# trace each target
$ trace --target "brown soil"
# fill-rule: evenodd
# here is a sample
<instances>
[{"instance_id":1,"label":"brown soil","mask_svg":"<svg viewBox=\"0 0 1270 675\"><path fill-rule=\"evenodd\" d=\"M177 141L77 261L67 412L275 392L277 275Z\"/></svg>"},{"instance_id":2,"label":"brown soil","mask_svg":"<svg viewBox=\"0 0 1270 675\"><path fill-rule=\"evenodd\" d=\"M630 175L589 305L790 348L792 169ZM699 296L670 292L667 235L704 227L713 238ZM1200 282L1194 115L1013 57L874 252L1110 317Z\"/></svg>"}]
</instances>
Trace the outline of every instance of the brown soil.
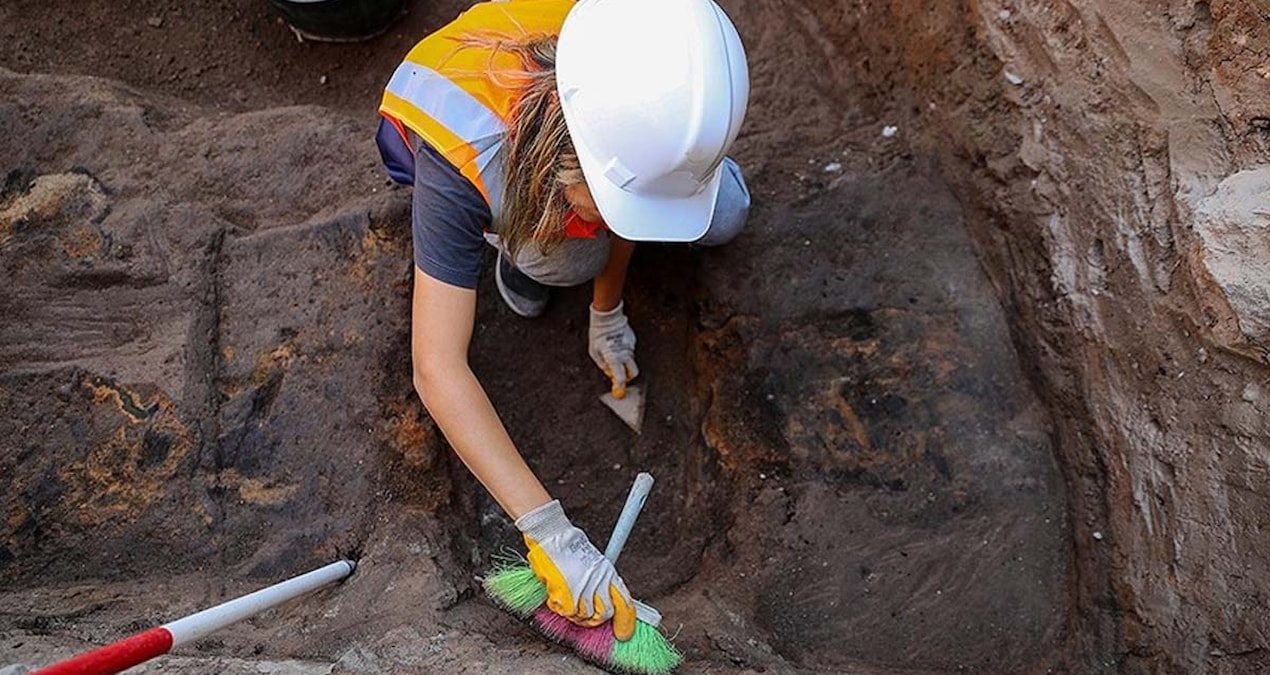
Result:
<instances>
[{"instance_id":1,"label":"brown soil","mask_svg":"<svg viewBox=\"0 0 1270 675\"><path fill-rule=\"evenodd\" d=\"M585 353L585 289L559 293L545 318L525 323L503 308L484 279L472 363L522 450L581 527L603 540L634 472L651 469L659 481L620 567L635 592L662 609L692 672L1255 672L1264 665L1266 621L1246 614L1265 590L1258 475L1264 478L1270 342L1255 244L1266 147L1256 59L1265 56L1266 27L1236 3L1174 3L1145 17L1120 0L1066 3L792 2L725 2L748 47L754 94L737 151L756 195L748 231L722 250L642 246L627 297L651 399L644 435L634 437L594 399L604 386ZM517 544L512 527L451 455L411 391L408 369L409 196L382 176L372 141L378 91L405 50L467 3L419 3L383 37L355 45L299 43L260 1L115 3L93 0L0 5L0 261L6 281L0 306L0 472L13 487L0 495L0 663L48 661L348 554L362 563L350 582L226 630L165 662L181 672L594 672L482 600L472 578ZM1216 450L1220 466L1198 465L1198 448Z\"/></svg>"}]
</instances>

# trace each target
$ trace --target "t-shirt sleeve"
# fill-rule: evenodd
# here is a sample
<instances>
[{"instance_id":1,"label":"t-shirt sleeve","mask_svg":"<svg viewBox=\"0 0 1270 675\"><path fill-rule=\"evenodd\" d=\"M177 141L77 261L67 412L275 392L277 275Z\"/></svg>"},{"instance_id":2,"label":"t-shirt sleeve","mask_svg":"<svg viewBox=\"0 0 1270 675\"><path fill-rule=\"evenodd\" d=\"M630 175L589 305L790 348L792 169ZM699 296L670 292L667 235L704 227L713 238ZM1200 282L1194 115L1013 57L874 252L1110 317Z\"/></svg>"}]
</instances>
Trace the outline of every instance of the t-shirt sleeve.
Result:
<instances>
[{"instance_id":1,"label":"t-shirt sleeve","mask_svg":"<svg viewBox=\"0 0 1270 675\"><path fill-rule=\"evenodd\" d=\"M491 212L480 192L447 161L425 142L420 142L415 157L415 177L412 202L412 232L415 265L428 276L445 283L464 288L475 289L478 281L485 238L483 233L492 220Z\"/></svg>"}]
</instances>

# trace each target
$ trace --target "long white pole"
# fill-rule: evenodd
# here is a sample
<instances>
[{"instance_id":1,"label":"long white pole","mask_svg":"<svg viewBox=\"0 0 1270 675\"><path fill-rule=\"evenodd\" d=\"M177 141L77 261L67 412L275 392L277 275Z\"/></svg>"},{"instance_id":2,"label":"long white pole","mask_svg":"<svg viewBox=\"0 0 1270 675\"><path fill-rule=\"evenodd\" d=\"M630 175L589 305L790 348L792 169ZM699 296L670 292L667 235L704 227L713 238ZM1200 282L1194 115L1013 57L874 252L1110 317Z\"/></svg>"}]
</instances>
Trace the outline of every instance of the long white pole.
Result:
<instances>
[{"instance_id":1,"label":"long white pole","mask_svg":"<svg viewBox=\"0 0 1270 675\"><path fill-rule=\"evenodd\" d=\"M341 560L321 568L161 626L150 629L116 642L36 671L33 675L111 675L168 652L171 648L195 641L218 629L349 576L356 569L353 561Z\"/></svg>"},{"instance_id":2,"label":"long white pole","mask_svg":"<svg viewBox=\"0 0 1270 675\"><path fill-rule=\"evenodd\" d=\"M341 560L323 567L163 625L173 635L173 646L178 647L197 640L219 629L351 575L356 565L350 560Z\"/></svg>"}]
</instances>

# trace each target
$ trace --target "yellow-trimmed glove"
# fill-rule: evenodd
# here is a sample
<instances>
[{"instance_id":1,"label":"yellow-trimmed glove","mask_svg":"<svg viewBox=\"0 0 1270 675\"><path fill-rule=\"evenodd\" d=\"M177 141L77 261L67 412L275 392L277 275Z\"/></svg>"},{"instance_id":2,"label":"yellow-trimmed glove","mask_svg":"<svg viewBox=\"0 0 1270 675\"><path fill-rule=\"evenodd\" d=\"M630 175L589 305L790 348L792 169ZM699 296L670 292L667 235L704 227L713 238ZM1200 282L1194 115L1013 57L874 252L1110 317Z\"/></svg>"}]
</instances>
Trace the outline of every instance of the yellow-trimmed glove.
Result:
<instances>
[{"instance_id":1,"label":"yellow-trimmed glove","mask_svg":"<svg viewBox=\"0 0 1270 675\"><path fill-rule=\"evenodd\" d=\"M634 604L624 583L611 563L591 543L584 533L569 521L559 502L555 500L526 513L515 524L523 533L528 549L528 561L535 575L546 585L549 609L579 625L595 627L612 618L615 637L622 642L628 640L634 632L636 620Z\"/></svg>"},{"instance_id":2,"label":"yellow-trimmed glove","mask_svg":"<svg viewBox=\"0 0 1270 675\"><path fill-rule=\"evenodd\" d=\"M624 302L620 302L616 307L608 311L598 311L591 305L588 336L589 340L589 354L598 367L610 378L612 395L619 400L625 396L627 383L637 377L640 372L634 357L636 337L624 312Z\"/></svg>"}]
</instances>

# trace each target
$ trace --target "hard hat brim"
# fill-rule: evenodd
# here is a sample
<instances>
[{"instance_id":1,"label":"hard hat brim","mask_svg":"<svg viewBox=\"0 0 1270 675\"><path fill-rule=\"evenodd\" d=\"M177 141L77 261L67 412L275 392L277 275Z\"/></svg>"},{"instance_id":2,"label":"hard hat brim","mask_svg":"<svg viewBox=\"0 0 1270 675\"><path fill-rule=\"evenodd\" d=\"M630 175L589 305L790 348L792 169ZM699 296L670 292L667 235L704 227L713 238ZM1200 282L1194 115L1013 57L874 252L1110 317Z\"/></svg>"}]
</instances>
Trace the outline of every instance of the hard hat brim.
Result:
<instances>
[{"instance_id":1,"label":"hard hat brim","mask_svg":"<svg viewBox=\"0 0 1270 675\"><path fill-rule=\"evenodd\" d=\"M709 228L719 191L723 169L721 163L700 191L688 197L676 198L631 193L602 178L587 183L597 207L607 226L615 234L630 241L691 242L702 238ZM599 166L581 148L577 148L580 163L584 176L602 175L603 167Z\"/></svg>"}]
</instances>

